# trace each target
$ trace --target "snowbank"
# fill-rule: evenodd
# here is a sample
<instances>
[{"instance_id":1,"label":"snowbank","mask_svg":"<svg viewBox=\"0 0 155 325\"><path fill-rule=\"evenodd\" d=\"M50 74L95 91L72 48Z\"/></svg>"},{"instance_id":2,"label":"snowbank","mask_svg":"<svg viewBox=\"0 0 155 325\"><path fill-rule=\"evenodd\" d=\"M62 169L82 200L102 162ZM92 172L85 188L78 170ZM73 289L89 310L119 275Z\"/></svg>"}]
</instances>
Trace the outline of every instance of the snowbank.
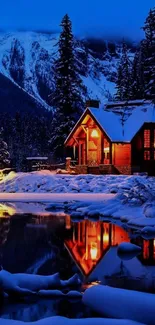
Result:
<instances>
[{"instance_id":1,"label":"snowbank","mask_svg":"<svg viewBox=\"0 0 155 325\"><path fill-rule=\"evenodd\" d=\"M155 227L153 227L147 226L143 228L141 232L141 235L144 239L149 240L150 239L154 239L155 237Z\"/></svg>"},{"instance_id":2,"label":"snowbank","mask_svg":"<svg viewBox=\"0 0 155 325\"><path fill-rule=\"evenodd\" d=\"M108 319L100 318L72 319L68 319L64 317L55 316L57 317L52 317L40 320L36 322L27 322L26 324L28 325L95 325L93 324L100 325L145 325L144 323L140 323L133 321L128 320ZM0 318L0 324L3 325L25 325L25 324L25 323L20 321L8 320Z\"/></svg>"},{"instance_id":3,"label":"snowbank","mask_svg":"<svg viewBox=\"0 0 155 325\"><path fill-rule=\"evenodd\" d=\"M79 278L77 274L76 274L71 278L67 280L61 280L59 274L59 273L54 274L50 276L46 276L29 274L12 274L7 271L3 270L1 271L0 272L0 289L5 292L9 294L13 294L26 295L35 294L37 293L42 296L45 296L49 294L49 296L55 295L59 295L57 291L51 291L50 289L67 288L79 286L81 283ZM72 292L71 295L75 296L75 292ZM49 293L45 293L45 291L49 291Z\"/></svg>"},{"instance_id":4,"label":"snowbank","mask_svg":"<svg viewBox=\"0 0 155 325\"><path fill-rule=\"evenodd\" d=\"M90 288L86 290L83 296L83 302L95 311L104 317L109 317L125 319L129 319L149 325L153 325L155 318L155 307L154 309L155 301L155 295L151 294L128 290L121 289L98 285Z\"/></svg>"},{"instance_id":5,"label":"snowbank","mask_svg":"<svg viewBox=\"0 0 155 325\"><path fill-rule=\"evenodd\" d=\"M129 226L140 227L151 226L155 226L155 204L152 203L155 201L155 180L153 177L139 176L113 175L102 175L98 176L94 175L79 175L75 176L69 175L55 175L48 171L39 171L41 172L23 173L10 173L0 184L0 201L14 201L49 202L54 202L49 207L49 211L57 210L62 211L64 210L71 214L72 218L82 218L87 215L90 218L94 218L111 217L116 219L120 219L124 222L128 222ZM21 194L25 192L25 196ZM10 196L6 193L11 193ZM12 193L12 200L10 198Z\"/></svg>"},{"instance_id":6,"label":"snowbank","mask_svg":"<svg viewBox=\"0 0 155 325\"><path fill-rule=\"evenodd\" d=\"M137 201L134 201L134 205L147 200L150 196L155 195L154 182L155 184L154 177L138 176L116 175L81 175L56 175L49 171L41 171L29 173L16 173L12 172L5 177L0 183L0 192L14 193L18 192L19 193L25 192L34 193L77 193L119 193L117 194L125 193L127 201L131 200L134 193L134 198ZM138 192L141 190L141 193Z\"/></svg>"},{"instance_id":7,"label":"snowbank","mask_svg":"<svg viewBox=\"0 0 155 325\"><path fill-rule=\"evenodd\" d=\"M138 255L141 251L141 247L138 246L131 243L123 242L118 246L117 251L117 253L119 257L123 260L129 260Z\"/></svg>"}]
</instances>

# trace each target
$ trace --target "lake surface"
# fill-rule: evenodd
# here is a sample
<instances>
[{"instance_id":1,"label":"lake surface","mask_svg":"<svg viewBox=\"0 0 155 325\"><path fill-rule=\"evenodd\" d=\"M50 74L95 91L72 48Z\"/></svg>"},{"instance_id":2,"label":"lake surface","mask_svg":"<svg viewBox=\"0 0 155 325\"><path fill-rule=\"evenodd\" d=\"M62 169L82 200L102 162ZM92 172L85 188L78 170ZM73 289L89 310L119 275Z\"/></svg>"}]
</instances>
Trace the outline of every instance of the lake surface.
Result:
<instances>
[{"instance_id":1,"label":"lake surface","mask_svg":"<svg viewBox=\"0 0 155 325\"><path fill-rule=\"evenodd\" d=\"M14 204L0 204L0 260L4 269L13 273L24 272L34 274L40 274L47 275L59 272L62 279L67 279L77 272L83 284L80 290L84 290L90 285L98 283L124 288L150 292L155 292L155 239L148 240L140 237L138 230L129 229L126 224L120 224L107 220L71 220L70 216L65 214L61 211L58 213L47 212L44 205L24 204L20 203L17 208ZM49 300L45 299L37 301L30 301L18 304L7 302L0 310L0 316L3 317L27 321L34 320L55 315L60 315L74 318L86 317L91 316L91 312L79 302L60 299ZM120 259L117 254L117 246L123 242L131 242L141 246L142 249L139 255L131 259L127 257Z\"/></svg>"}]
</instances>

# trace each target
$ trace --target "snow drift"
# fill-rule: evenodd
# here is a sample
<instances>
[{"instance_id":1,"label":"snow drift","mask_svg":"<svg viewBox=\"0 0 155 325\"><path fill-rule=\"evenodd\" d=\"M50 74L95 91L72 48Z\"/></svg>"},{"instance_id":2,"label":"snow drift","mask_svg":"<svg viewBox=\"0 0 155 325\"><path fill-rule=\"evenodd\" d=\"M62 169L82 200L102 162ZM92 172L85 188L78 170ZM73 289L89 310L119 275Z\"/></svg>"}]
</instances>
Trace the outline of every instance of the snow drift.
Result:
<instances>
[{"instance_id":1,"label":"snow drift","mask_svg":"<svg viewBox=\"0 0 155 325\"><path fill-rule=\"evenodd\" d=\"M79 279L77 274L76 274L71 278L67 280L61 280L59 274L57 273L50 276L46 276L29 274L12 274L7 271L3 270L1 271L0 272L0 290L9 294L13 295L32 295L37 293L43 296L50 295L50 296L58 294L58 292L51 292L50 288L51 289L67 288L79 286L81 284L80 279ZM46 291L46 290L49 290L48 295ZM75 296L75 293L70 294Z\"/></svg>"},{"instance_id":2,"label":"snow drift","mask_svg":"<svg viewBox=\"0 0 155 325\"><path fill-rule=\"evenodd\" d=\"M55 316L57 317L52 317L40 320L36 322L28 322L25 324L30 325L95 325L93 324L100 325L144 325L144 324L133 321L127 320L108 319L100 318L72 319L68 319L64 317L63 317ZM25 323L20 321L8 320L0 318L0 324L3 325L24 325Z\"/></svg>"},{"instance_id":3,"label":"snow drift","mask_svg":"<svg viewBox=\"0 0 155 325\"><path fill-rule=\"evenodd\" d=\"M23 173L11 173L5 177L0 183L0 192L6 193L6 197L4 197L1 193L0 198L1 201L11 201L11 198L7 194L8 193L19 193L19 197L15 194L13 200L14 201L41 202L51 202L48 207L48 211L64 210L71 214L71 218L82 218L86 216L90 218L94 218L111 217L115 219L120 219L124 222L127 222L130 227L136 227L155 226L155 218L151 217L155 214L154 206L152 203L155 199L155 181L153 177L140 176L114 175L102 175L98 176L94 175L79 175L75 176L69 175L56 175L48 171L39 171L41 172ZM28 193L22 197L21 193Z\"/></svg>"},{"instance_id":4,"label":"snow drift","mask_svg":"<svg viewBox=\"0 0 155 325\"><path fill-rule=\"evenodd\" d=\"M118 246L117 251L117 253L120 258L120 259L125 260L129 260L138 255L141 251L141 247L138 246L131 243L123 242Z\"/></svg>"},{"instance_id":5,"label":"snow drift","mask_svg":"<svg viewBox=\"0 0 155 325\"><path fill-rule=\"evenodd\" d=\"M95 311L104 317L109 317L125 319L129 319L149 325L153 325L155 318L155 307L154 309L155 301L155 296L152 294L145 293L127 290L98 285L99 286L94 286L86 290L83 296L83 302Z\"/></svg>"}]
</instances>

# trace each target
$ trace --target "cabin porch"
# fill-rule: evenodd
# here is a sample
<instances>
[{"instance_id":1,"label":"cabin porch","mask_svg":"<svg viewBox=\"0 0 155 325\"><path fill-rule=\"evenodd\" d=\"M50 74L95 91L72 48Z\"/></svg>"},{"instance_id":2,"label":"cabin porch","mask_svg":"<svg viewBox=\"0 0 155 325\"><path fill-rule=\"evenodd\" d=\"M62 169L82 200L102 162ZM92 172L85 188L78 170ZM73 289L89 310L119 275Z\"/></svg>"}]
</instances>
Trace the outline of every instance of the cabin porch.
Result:
<instances>
[{"instance_id":1,"label":"cabin porch","mask_svg":"<svg viewBox=\"0 0 155 325\"><path fill-rule=\"evenodd\" d=\"M74 162L76 162L77 168L81 169L82 168L87 168L87 173L91 169L98 171L100 169L104 169L99 166L107 166L106 170L112 167L112 145L110 141L106 135L95 122L91 116L88 114L84 117L83 122L79 124L66 144L66 150L67 154L71 157Z\"/></svg>"}]
</instances>

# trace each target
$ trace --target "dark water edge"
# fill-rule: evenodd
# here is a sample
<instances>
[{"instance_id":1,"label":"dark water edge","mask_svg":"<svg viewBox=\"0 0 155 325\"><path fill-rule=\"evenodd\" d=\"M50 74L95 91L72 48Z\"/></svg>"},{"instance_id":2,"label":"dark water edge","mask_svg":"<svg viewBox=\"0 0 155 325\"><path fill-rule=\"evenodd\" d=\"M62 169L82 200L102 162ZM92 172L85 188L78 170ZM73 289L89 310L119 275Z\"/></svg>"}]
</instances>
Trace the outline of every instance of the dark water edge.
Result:
<instances>
[{"instance_id":1,"label":"dark water edge","mask_svg":"<svg viewBox=\"0 0 155 325\"><path fill-rule=\"evenodd\" d=\"M81 300L77 300L55 299L39 299L35 301L31 300L27 302L21 302L15 303L8 301L0 308L0 317L3 318L28 322L36 321L45 318L55 316L61 316L69 318L84 318L93 317L95 314L87 307L83 304Z\"/></svg>"},{"instance_id":2,"label":"dark water edge","mask_svg":"<svg viewBox=\"0 0 155 325\"><path fill-rule=\"evenodd\" d=\"M141 237L137 230L129 229L126 224L121 223L108 220L71 220L70 216L63 213L48 213L41 207L39 212L29 213L34 208L30 203L28 213L17 213L15 209L9 204L1 205L0 226L0 261L4 269L12 273L25 273L45 275L53 274L59 271L61 279L68 279L77 272L82 282L82 286L76 290L83 291L90 286L97 283L132 290L155 293L155 239L148 240ZM16 302L6 299L4 304L0 303L0 317L25 321L25 322L38 320L42 318L59 315L71 318L83 318L95 316L87 307L83 305L81 300L53 299L34 299L28 299ZM117 256L117 246L123 242L130 242L141 246L141 253L133 258L122 260Z\"/></svg>"}]
</instances>

